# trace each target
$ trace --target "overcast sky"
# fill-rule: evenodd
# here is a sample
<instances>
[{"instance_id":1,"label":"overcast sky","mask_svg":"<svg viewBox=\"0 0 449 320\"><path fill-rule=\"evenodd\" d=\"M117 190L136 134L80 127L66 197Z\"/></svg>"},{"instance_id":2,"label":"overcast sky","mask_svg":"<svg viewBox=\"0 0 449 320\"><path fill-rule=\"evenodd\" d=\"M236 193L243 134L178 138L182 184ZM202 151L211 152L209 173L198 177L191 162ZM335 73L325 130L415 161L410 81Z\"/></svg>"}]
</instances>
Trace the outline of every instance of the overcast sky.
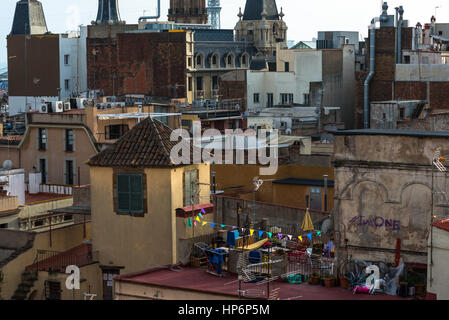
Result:
<instances>
[{"instance_id":1,"label":"overcast sky","mask_svg":"<svg viewBox=\"0 0 449 320\"><path fill-rule=\"evenodd\" d=\"M288 26L288 39L297 41L302 40L310 40L317 35L317 31L359 31L363 36L367 36L367 27L373 17L378 15L381 11L381 0L314 0L310 1L294 0L277 0L278 10L282 7L285 15L284 19ZM76 29L79 24L88 25L96 18L98 0L41 0L43 7L49 31L57 34ZM437 13L437 22L449 22L449 3L445 0L395 0L389 2L389 13L394 14L396 6L403 5L405 12L404 17L414 26L418 21L423 24L429 22L431 16ZM136 23L139 16L143 15L144 9L146 15L151 15L156 12L156 0L119 0L121 18L129 23ZM0 15L0 65L3 66L7 62L6 43L6 37L10 32L15 9L16 0L2 0L2 8ZM244 10L246 0L221 0L222 12L222 28L233 28L238 20L237 14L239 6ZM162 0L161 21L166 21L167 15L169 0Z\"/></svg>"}]
</instances>

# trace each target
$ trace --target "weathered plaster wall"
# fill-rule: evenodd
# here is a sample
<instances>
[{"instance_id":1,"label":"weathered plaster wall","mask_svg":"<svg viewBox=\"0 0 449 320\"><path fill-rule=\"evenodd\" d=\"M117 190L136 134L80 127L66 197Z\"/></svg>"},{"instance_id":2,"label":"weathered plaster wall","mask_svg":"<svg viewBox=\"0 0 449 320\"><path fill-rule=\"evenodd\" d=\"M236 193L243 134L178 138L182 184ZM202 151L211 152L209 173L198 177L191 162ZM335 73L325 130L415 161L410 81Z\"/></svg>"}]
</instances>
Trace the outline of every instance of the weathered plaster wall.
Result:
<instances>
[{"instance_id":1,"label":"weathered plaster wall","mask_svg":"<svg viewBox=\"0 0 449 320\"><path fill-rule=\"evenodd\" d=\"M393 262L397 238L402 240L401 254L405 262L421 263L426 264L427 245L426 241L431 221L432 172L430 165L436 147L442 147L442 154L446 154L449 149L449 140L439 138L423 138L404 136L390 136L365 135L361 136L336 136L336 150L334 159L335 171L335 214L336 240L340 258L346 258L346 254L351 254L353 259L378 260ZM445 206L448 200L440 193L447 190L445 174L434 173L434 190L441 191L435 195L434 215L441 217L448 214L448 210ZM344 248L348 244L348 251Z\"/></svg>"}]
</instances>

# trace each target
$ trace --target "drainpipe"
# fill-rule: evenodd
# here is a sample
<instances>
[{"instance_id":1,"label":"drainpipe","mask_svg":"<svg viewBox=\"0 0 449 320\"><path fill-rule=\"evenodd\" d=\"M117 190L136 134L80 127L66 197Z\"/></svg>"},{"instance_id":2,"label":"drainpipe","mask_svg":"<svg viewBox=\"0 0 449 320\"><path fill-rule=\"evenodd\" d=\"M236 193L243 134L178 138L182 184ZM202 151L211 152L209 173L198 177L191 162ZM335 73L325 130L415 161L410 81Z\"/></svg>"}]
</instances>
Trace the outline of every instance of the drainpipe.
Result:
<instances>
[{"instance_id":1,"label":"drainpipe","mask_svg":"<svg viewBox=\"0 0 449 320\"><path fill-rule=\"evenodd\" d=\"M158 12L157 16L143 16L138 19L138 22L142 21L140 20L152 19L156 19L160 18L160 0L158 0L157 5L157 12Z\"/></svg>"},{"instance_id":2,"label":"drainpipe","mask_svg":"<svg viewBox=\"0 0 449 320\"><path fill-rule=\"evenodd\" d=\"M402 31L403 17L404 11L403 6L400 6L398 10L400 16L399 17L398 25L397 30L398 34L397 53L397 63L400 64L402 63Z\"/></svg>"},{"instance_id":3,"label":"drainpipe","mask_svg":"<svg viewBox=\"0 0 449 320\"><path fill-rule=\"evenodd\" d=\"M375 42L376 30L375 28L376 22L380 21L380 17L376 17L371 21L370 30L370 71L368 76L365 81L364 86L364 128L367 129L369 128L369 106L370 100L369 96L370 92L370 85L371 81L374 76L375 72Z\"/></svg>"},{"instance_id":4,"label":"drainpipe","mask_svg":"<svg viewBox=\"0 0 449 320\"><path fill-rule=\"evenodd\" d=\"M395 64L397 64L398 60L398 33L399 19L399 15L398 13L399 7L396 7L395 10L396 11L395 16L395 25L396 29L395 30L396 34L395 43Z\"/></svg>"}]
</instances>

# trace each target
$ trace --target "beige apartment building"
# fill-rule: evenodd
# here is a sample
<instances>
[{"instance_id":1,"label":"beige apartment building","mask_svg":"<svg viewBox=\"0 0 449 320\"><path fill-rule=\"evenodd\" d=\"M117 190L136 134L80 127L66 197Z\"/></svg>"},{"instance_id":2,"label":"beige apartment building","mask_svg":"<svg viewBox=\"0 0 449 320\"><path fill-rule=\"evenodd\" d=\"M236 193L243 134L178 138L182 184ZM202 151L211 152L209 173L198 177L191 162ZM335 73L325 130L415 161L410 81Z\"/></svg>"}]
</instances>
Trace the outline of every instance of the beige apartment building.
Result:
<instances>
[{"instance_id":1,"label":"beige apartment building","mask_svg":"<svg viewBox=\"0 0 449 320\"><path fill-rule=\"evenodd\" d=\"M203 207L205 221L213 222L213 206L210 202L210 165L206 163L187 165L175 165L170 158L170 151L176 143L170 141L171 129L157 120L146 118L127 135L118 140L116 144L93 157L89 162L90 169L92 208L93 223L92 238L93 250L99 254L99 262L104 274L120 274L144 270L155 266L189 261L190 239L212 232L212 228L188 228L188 219L194 217L193 204L197 215Z\"/></svg>"}]
</instances>

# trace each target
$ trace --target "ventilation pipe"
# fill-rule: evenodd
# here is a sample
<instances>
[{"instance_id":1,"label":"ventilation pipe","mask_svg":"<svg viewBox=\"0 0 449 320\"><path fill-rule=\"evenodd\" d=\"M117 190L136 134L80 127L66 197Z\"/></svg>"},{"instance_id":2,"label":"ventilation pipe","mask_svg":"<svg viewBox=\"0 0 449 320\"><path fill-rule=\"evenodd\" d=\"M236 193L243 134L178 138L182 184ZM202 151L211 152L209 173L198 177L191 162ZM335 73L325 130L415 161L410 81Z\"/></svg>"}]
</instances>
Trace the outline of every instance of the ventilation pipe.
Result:
<instances>
[{"instance_id":1,"label":"ventilation pipe","mask_svg":"<svg viewBox=\"0 0 449 320\"><path fill-rule=\"evenodd\" d=\"M397 59L396 63L401 64L402 62L402 31L403 17L404 11L403 6L400 6L398 10L399 14L399 17L397 29L398 34L397 53Z\"/></svg>"},{"instance_id":2,"label":"ventilation pipe","mask_svg":"<svg viewBox=\"0 0 449 320\"><path fill-rule=\"evenodd\" d=\"M157 16L143 16L138 19L139 23L141 20L152 19L159 19L160 17L161 6L160 5L160 0L157 0Z\"/></svg>"},{"instance_id":3,"label":"ventilation pipe","mask_svg":"<svg viewBox=\"0 0 449 320\"><path fill-rule=\"evenodd\" d=\"M376 17L371 21L370 30L370 71L365 81L364 86L364 128L367 129L369 128L369 115L370 109L369 105L370 101L370 85L371 81L374 76L375 72L375 52L376 22L380 21L380 17Z\"/></svg>"}]
</instances>

